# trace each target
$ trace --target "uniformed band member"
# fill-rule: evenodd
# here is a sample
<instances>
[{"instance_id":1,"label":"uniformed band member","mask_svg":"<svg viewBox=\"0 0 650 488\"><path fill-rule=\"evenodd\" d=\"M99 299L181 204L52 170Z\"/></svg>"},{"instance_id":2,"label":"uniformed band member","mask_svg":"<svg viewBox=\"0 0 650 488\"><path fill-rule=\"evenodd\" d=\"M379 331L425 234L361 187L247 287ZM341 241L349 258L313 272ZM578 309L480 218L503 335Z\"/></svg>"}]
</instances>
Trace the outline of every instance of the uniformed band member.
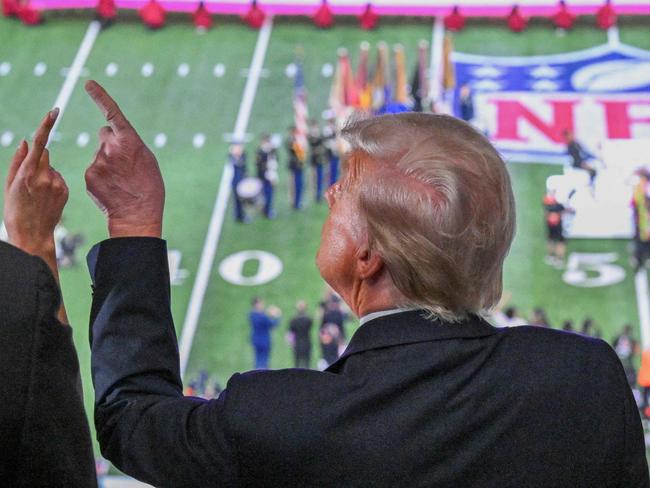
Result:
<instances>
[{"instance_id":1,"label":"uniformed band member","mask_svg":"<svg viewBox=\"0 0 650 488\"><path fill-rule=\"evenodd\" d=\"M271 141L269 134L262 134L260 145L258 148L256 157L257 175L263 185L264 207L264 214L266 218L271 219L275 217L275 213L272 206L273 200L274 185L277 180L277 152Z\"/></svg>"},{"instance_id":2,"label":"uniformed band member","mask_svg":"<svg viewBox=\"0 0 650 488\"><path fill-rule=\"evenodd\" d=\"M292 174L294 183L293 192L293 208L297 210L302 209L303 179L304 168L306 156L304 148L300 144L297 139L296 129L293 125L289 130L288 138L286 143L289 156L289 168Z\"/></svg>"},{"instance_id":3,"label":"uniformed band member","mask_svg":"<svg viewBox=\"0 0 650 488\"><path fill-rule=\"evenodd\" d=\"M566 252L566 240L564 234L562 217L564 213L568 211L557 199L555 190L550 189L544 197L543 200L547 230L547 255L544 262L559 268L563 265Z\"/></svg>"},{"instance_id":4,"label":"uniformed band member","mask_svg":"<svg viewBox=\"0 0 650 488\"><path fill-rule=\"evenodd\" d=\"M339 155L336 126L336 122L333 118L328 120L326 125L323 129L323 136L326 158L329 164L329 184L330 186L334 184L338 181L339 165Z\"/></svg>"},{"instance_id":5,"label":"uniformed band member","mask_svg":"<svg viewBox=\"0 0 650 488\"><path fill-rule=\"evenodd\" d=\"M322 201L324 186L324 165L325 149L324 140L317 122L312 119L309 123L309 128L308 139L310 150L310 160L314 173L315 194L314 194L316 203Z\"/></svg>"},{"instance_id":6,"label":"uniformed band member","mask_svg":"<svg viewBox=\"0 0 650 488\"><path fill-rule=\"evenodd\" d=\"M634 220L634 250L635 266L637 271L643 267L650 256L650 185L649 183L650 175L647 170L642 170L637 171L638 181L634 187L632 201L632 205Z\"/></svg>"}]
</instances>

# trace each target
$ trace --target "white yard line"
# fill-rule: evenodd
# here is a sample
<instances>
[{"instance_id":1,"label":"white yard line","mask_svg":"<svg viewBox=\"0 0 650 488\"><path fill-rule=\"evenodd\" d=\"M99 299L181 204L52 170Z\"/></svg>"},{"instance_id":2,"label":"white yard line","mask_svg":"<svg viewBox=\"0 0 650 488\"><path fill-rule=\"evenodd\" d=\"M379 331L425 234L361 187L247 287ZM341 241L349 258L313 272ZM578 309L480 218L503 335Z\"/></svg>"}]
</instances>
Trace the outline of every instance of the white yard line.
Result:
<instances>
[{"instance_id":1,"label":"white yard line","mask_svg":"<svg viewBox=\"0 0 650 488\"><path fill-rule=\"evenodd\" d=\"M430 97L435 103L439 102L442 96L443 57L444 37L445 31L442 17L435 17L434 22L430 47L431 51L430 70L430 82L429 91Z\"/></svg>"},{"instance_id":2,"label":"white yard line","mask_svg":"<svg viewBox=\"0 0 650 488\"><path fill-rule=\"evenodd\" d=\"M650 346L650 293L648 285L648 277L646 268L642 268L636 273L634 278L640 327L641 333L641 342L644 350Z\"/></svg>"},{"instance_id":3,"label":"white yard line","mask_svg":"<svg viewBox=\"0 0 650 488\"><path fill-rule=\"evenodd\" d=\"M620 45L620 40L618 27L616 26L611 26L607 31L608 42L609 46L614 47L616 47Z\"/></svg>"},{"instance_id":4,"label":"white yard line","mask_svg":"<svg viewBox=\"0 0 650 488\"><path fill-rule=\"evenodd\" d=\"M179 348L181 376L184 376L189 358L212 268L217 249L229 198L232 176L232 167L227 163L223 170L218 192L216 198L197 273L181 335ZM243 140L250 116L272 29L272 20L270 17L260 30L248 75L233 134L234 139Z\"/></svg>"},{"instance_id":5,"label":"white yard line","mask_svg":"<svg viewBox=\"0 0 650 488\"><path fill-rule=\"evenodd\" d=\"M97 21L92 21L89 25L78 51L70 68L67 74L63 85L55 101L54 106L60 109L59 115L52 129L51 134L55 133L64 113L70 98L94 44L101 30L101 24Z\"/></svg>"},{"instance_id":6,"label":"white yard line","mask_svg":"<svg viewBox=\"0 0 650 488\"><path fill-rule=\"evenodd\" d=\"M97 21L92 21L89 25L84 37L81 43L72 65L66 76L64 83L55 101L53 107L59 107L60 110L59 115L51 131L46 147L49 147L51 141L62 118L72 93L96 39L101 29L101 24ZM7 236L3 221L0 221L0 240L6 240Z\"/></svg>"}]
</instances>

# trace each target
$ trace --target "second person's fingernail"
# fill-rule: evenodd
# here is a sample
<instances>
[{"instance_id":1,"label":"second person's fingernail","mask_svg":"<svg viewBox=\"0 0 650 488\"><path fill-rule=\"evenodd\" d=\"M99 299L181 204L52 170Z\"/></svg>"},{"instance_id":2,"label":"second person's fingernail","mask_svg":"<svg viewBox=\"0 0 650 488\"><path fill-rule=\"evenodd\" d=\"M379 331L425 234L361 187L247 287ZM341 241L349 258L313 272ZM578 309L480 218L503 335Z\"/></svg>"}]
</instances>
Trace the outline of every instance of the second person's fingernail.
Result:
<instances>
[{"instance_id":1,"label":"second person's fingernail","mask_svg":"<svg viewBox=\"0 0 650 488\"><path fill-rule=\"evenodd\" d=\"M56 120L56 119L58 116L59 112L59 108L57 107L54 108L54 109L50 111L49 115L52 120Z\"/></svg>"}]
</instances>

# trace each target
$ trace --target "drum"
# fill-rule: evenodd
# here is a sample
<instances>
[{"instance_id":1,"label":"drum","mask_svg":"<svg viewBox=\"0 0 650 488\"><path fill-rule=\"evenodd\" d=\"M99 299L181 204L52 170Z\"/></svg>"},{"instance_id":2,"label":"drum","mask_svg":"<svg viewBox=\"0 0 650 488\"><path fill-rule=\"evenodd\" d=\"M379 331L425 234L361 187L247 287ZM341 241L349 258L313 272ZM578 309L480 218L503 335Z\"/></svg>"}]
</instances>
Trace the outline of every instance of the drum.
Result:
<instances>
[{"instance_id":1,"label":"drum","mask_svg":"<svg viewBox=\"0 0 650 488\"><path fill-rule=\"evenodd\" d=\"M262 191L262 182L258 178L252 177L246 177L241 180L237 185L236 190L238 196L244 204L254 205L256 202Z\"/></svg>"}]
</instances>

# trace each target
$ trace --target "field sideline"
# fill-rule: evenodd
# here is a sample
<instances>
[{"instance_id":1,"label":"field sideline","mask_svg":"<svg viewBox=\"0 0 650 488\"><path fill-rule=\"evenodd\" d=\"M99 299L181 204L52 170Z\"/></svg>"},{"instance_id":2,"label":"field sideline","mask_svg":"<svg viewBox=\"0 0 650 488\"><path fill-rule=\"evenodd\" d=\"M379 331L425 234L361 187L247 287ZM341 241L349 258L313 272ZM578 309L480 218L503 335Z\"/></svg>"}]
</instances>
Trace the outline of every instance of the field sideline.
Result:
<instances>
[{"instance_id":1,"label":"field sideline","mask_svg":"<svg viewBox=\"0 0 650 488\"><path fill-rule=\"evenodd\" d=\"M219 20L216 29L198 35L187 22L174 22L159 32L147 32L137 21L124 21L97 35L81 68L51 147L53 164L65 176L71 192L63 223L72 232L82 232L86 238L76 267L61 270L62 287L80 357L88 413L93 412L87 325L90 306L89 278L82 258L93 243L107 237L102 216L85 194L83 171L92 159L102 118L82 89L83 81L92 77L105 85L158 157L168 190L164 234L169 246L182 252L181 268L189 273L182 283L172 287L173 313L179 337L186 319L224 169L229 139L234 135L248 137L249 173L254 173L254 151L261 132L283 134L292 121L292 81L285 72L299 44L304 48L305 77L310 114L317 119L326 108L331 81L322 66L335 63L337 47L347 46L355 66L359 42L366 40L374 47L379 40L404 44L410 77L418 41L432 39L432 20L384 20L377 31L363 32L352 22L340 22L331 30L319 31L308 22L277 18L269 28L268 44L256 69L253 57L262 35L233 21ZM298 297L308 301L313 312L325 288L313 263L326 207L313 202L308 190L304 210L295 214L289 206L285 150L280 149L280 184L276 191L277 220L268 221L254 214L250 225L235 224L229 204L218 211L225 213L219 238L208 243L207 250L215 252L213 265L204 258L205 296L195 300L196 329L187 363L187 379L206 369L223 385L232 373L252 367L246 316L252 295L260 295L284 309L285 317L275 333L271 364L275 368L292 366L291 353L284 340L288 318ZM555 165L539 164L509 164L518 204L518 234L506 267L506 289L512 293L512 301L527 315L535 306L544 306L555 326L568 317L578 322L591 315L609 341L626 322L638 327L634 280L628 261L627 242L610 240L570 241L569 252L616 252L616 264L625 269L626 279L617 285L593 289L578 288L562 282L562 272L546 266L541 201L546 177L559 171ZM58 98L91 21L86 18L57 16L41 27L29 29L9 20L0 18L0 160L8 162L21 137L28 137L42 115ZM494 22L470 21L466 29L454 36L456 50L481 54L526 55L564 52L607 43L607 34L583 22L564 37L557 37L545 22L534 22L523 35L515 35ZM229 255L246 250L262 250L276 255L283 263L283 274L264 286L246 287L229 284L219 273L219 264ZM623 19L619 28L621 41L650 50L647 22ZM256 274L256 265L248 262L243 275ZM5 179L7 164L0 165L0 178Z\"/></svg>"}]
</instances>

